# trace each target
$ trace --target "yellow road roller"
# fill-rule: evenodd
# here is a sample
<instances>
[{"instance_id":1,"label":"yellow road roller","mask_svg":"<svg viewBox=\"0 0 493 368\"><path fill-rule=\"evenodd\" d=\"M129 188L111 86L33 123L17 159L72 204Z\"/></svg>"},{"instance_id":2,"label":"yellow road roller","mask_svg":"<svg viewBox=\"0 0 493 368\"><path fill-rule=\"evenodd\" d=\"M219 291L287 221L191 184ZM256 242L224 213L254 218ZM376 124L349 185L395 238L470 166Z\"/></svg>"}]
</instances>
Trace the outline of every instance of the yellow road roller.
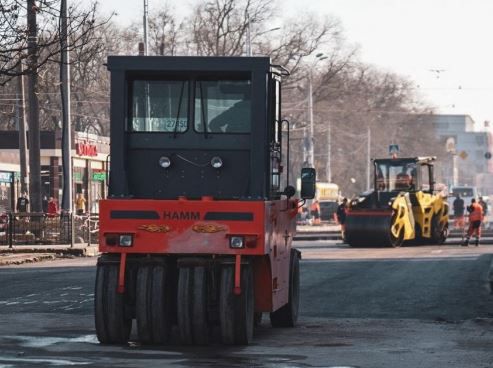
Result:
<instances>
[{"instance_id":1,"label":"yellow road roller","mask_svg":"<svg viewBox=\"0 0 493 368\"><path fill-rule=\"evenodd\" d=\"M443 244L448 236L448 206L446 198L434 193L434 162L437 157L415 157L413 158L399 158L377 159L373 160L374 170L374 190L366 192L351 200L346 219L344 232L345 242L351 246L378 246L399 247L405 242L416 244Z\"/></svg>"}]
</instances>

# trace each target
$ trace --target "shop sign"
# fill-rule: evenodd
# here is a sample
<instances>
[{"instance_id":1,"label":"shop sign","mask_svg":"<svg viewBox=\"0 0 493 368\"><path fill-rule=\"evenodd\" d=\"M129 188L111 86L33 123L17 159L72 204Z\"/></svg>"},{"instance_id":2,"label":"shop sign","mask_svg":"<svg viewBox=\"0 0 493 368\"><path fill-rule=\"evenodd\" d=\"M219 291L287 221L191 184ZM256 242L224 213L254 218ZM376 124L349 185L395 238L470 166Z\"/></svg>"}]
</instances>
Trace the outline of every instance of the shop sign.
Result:
<instances>
[{"instance_id":1,"label":"shop sign","mask_svg":"<svg viewBox=\"0 0 493 368\"><path fill-rule=\"evenodd\" d=\"M73 180L77 182L81 182L82 180L82 174L79 172L73 172Z\"/></svg>"},{"instance_id":2,"label":"shop sign","mask_svg":"<svg viewBox=\"0 0 493 368\"><path fill-rule=\"evenodd\" d=\"M84 156L90 156L92 157L97 156L98 152L97 151L97 146L86 142L78 142L80 143L76 143L76 151L77 155Z\"/></svg>"},{"instance_id":3,"label":"shop sign","mask_svg":"<svg viewBox=\"0 0 493 368\"><path fill-rule=\"evenodd\" d=\"M11 173L4 172L0 172L0 182L9 183L11 183Z\"/></svg>"},{"instance_id":4,"label":"shop sign","mask_svg":"<svg viewBox=\"0 0 493 368\"><path fill-rule=\"evenodd\" d=\"M106 173L103 171L92 172L92 180L95 181L105 181L106 177Z\"/></svg>"}]
</instances>

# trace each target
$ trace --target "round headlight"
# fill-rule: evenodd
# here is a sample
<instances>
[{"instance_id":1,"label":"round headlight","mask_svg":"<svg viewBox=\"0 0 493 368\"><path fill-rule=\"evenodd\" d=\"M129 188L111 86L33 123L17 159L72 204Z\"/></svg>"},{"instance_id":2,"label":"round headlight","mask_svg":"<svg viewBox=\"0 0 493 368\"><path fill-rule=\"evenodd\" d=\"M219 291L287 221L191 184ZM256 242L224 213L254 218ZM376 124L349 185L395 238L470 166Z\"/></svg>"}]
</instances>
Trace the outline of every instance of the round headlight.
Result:
<instances>
[{"instance_id":1,"label":"round headlight","mask_svg":"<svg viewBox=\"0 0 493 368\"><path fill-rule=\"evenodd\" d=\"M216 156L214 156L211 160L211 166L216 169L218 169L222 167L223 165L222 159L220 157Z\"/></svg>"},{"instance_id":2,"label":"round headlight","mask_svg":"<svg viewBox=\"0 0 493 368\"><path fill-rule=\"evenodd\" d=\"M230 247L233 248L244 248L244 238L240 236L232 236L230 239Z\"/></svg>"},{"instance_id":3,"label":"round headlight","mask_svg":"<svg viewBox=\"0 0 493 368\"><path fill-rule=\"evenodd\" d=\"M159 159L159 164L162 168L166 169L170 167L171 166L171 162L169 158L165 156L164 156Z\"/></svg>"}]
</instances>

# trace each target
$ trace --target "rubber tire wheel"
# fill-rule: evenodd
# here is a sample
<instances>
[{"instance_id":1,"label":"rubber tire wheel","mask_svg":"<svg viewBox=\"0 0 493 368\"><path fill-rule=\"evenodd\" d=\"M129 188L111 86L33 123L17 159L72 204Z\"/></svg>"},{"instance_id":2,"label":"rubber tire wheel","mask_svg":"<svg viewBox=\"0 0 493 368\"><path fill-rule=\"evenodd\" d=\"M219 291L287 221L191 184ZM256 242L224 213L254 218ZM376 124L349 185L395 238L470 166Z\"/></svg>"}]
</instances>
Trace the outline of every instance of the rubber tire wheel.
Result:
<instances>
[{"instance_id":1,"label":"rubber tire wheel","mask_svg":"<svg viewBox=\"0 0 493 368\"><path fill-rule=\"evenodd\" d=\"M219 313L221 337L223 343L231 345L247 345L252 341L254 325L254 293L253 274L250 265L245 265L241 267L241 295L234 295L234 266L224 266L221 271L219 306Z\"/></svg>"},{"instance_id":2,"label":"rubber tire wheel","mask_svg":"<svg viewBox=\"0 0 493 368\"><path fill-rule=\"evenodd\" d=\"M104 344L126 344L130 335L132 324L132 319L127 317L125 302L125 294L117 293L119 268L119 264L97 264L97 270L95 288L95 320L96 334L99 341Z\"/></svg>"},{"instance_id":3,"label":"rubber tire wheel","mask_svg":"<svg viewBox=\"0 0 493 368\"><path fill-rule=\"evenodd\" d=\"M389 228L389 242L388 246L394 248L399 248L403 244L404 234L404 228L401 228L400 232L398 237L394 237ZM397 217L397 213L392 216L392 218L390 224L392 226Z\"/></svg>"},{"instance_id":4,"label":"rubber tire wheel","mask_svg":"<svg viewBox=\"0 0 493 368\"><path fill-rule=\"evenodd\" d=\"M276 311L270 313L270 319L272 327L294 327L297 322L299 309L300 291L300 281L299 258L299 252L292 248L291 253L290 265L289 282L289 294L288 303Z\"/></svg>"},{"instance_id":5,"label":"rubber tire wheel","mask_svg":"<svg viewBox=\"0 0 493 368\"><path fill-rule=\"evenodd\" d=\"M136 316L137 328L139 339L143 344L151 344L162 345L168 343L171 329L171 301L169 297L167 274L167 267L163 264L147 264L139 267L137 274L136 297Z\"/></svg>"},{"instance_id":6,"label":"rubber tire wheel","mask_svg":"<svg viewBox=\"0 0 493 368\"><path fill-rule=\"evenodd\" d=\"M433 244L441 245L444 244L447 238L446 232L448 231L444 229L442 232L440 229L439 219L437 215L433 215L432 220L432 239Z\"/></svg>"},{"instance_id":7,"label":"rubber tire wheel","mask_svg":"<svg viewBox=\"0 0 493 368\"><path fill-rule=\"evenodd\" d=\"M404 237L404 229L403 227L399 233L399 236L396 238L392 236L392 234L389 235L390 239L389 246L393 248L398 248L402 246Z\"/></svg>"},{"instance_id":8,"label":"rubber tire wheel","mask_svg":"<svg viewBox=\"0 0 493 368\"><path fill-rule=\"evenodd\" d=\"M262 321L263 313L261 312L255 312L254 315L254 327L257 327L261 325Z\"/></svg>"},{"instance_id":9,"label":"rubber tire wheel","mask_svg":"<svg viewBox=\"0 0 493 368\"><path fill-rule=\"evenodd\" d=\"M182 344L188 344L207 345L209 342L210 331L208 317L208 279L205 267L185 267L179 269L178 290L178 309L177 313L178 321L178 327Z\"/></svg>"}]
</instances>

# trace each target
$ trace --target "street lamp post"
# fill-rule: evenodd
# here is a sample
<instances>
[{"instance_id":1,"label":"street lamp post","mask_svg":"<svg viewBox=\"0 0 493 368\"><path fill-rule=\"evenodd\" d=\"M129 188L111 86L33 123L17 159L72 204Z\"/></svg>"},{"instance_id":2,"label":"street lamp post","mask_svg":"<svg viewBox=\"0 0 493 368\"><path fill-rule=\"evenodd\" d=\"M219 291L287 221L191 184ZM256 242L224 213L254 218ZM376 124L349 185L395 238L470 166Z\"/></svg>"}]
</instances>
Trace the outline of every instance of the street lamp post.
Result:
<instances>
[{"instance_id":1,"label":"street lamp post","mask_svg":"<svg viewBox=\"0 0 493 368\"><path fill-rule=\"evenodd\" d=\"M308 145L307 150L308 148L308 155L307 159L309 167L314 167L314 131L313 110L313 106L312 79L311 70L308 78L309 84L309 102L308 100L309 106L309 128Z\"/></svg>"},{"instance_id":2,"label":"street lamp post","mask_svg":"<svg viewBox=\"0 0 493 368\"><path fill-rule=\"evenodd\" d=\"M372 183L371 182L371 132L370 127L368 124L367 133L367 190L369 191L371 188Z\"/></svg>"},{"instance_id":3,"label":"street lamp post","mask_svg":"<svg viewBox=\"0 0 493 368\"><path fill-rule=\"evenodd\" d=\"M144 0L144 7L143 26L144 46L144 55L147 56L148 54L148 0Z\"/></svg>"},{"instance_id":4,"label":"street lamp post","mask_svg":"<svg viewBox=\"0 0 493 368\"><path fill-rule=\"evenodd\" d=\"M329 118L328 122L327 139L327 151L326 170L326 177L328 183L332 182L331 176L331 122Z\"/></svg>"},{"instance_id":5,"label":"street lamp post","mask_svg":"<svg viewBox=\"0 0 493 368\"><path fill-rule=\"evenodd\" d=\"M252 56L252 46L251 27L251 23L250 18L248 13L246 21L247 22L246 35L246 56ZM268 30L259 33L255 35L255 37L274 31L278 30L282 27L275 27Z\"/></svg>"},{"instance_id":6,"label":"street lamp post","mask_svg":"<svg viewBox=\"0 0 493 368\"><path fill-rule=\"evenodd\" d=\"M246 49L247 47L246 53L248 57L252 56L251 49L251 35L250 18L248 13L247 16L247 27L246 32L247 40Z\"/></svg>"},{"instance_id":7,"label":"street lamp post","mask_svg":"<svg viewBox=\"0 0 493 368\"><path fill-rule=\"evenodd\" d=\"M309 144L308 151L308 161L309 167L314 167L314 131L313 108L313 93L312 80L313 78L312 69L314 69L318 61L320 61L329 58L322 53L318 53L315 60L312 64L309 71L308 76L308 92L309 94L308 98L309 110L309 121L310 127L308 140Z\"/></svg>"}]
</instances>

